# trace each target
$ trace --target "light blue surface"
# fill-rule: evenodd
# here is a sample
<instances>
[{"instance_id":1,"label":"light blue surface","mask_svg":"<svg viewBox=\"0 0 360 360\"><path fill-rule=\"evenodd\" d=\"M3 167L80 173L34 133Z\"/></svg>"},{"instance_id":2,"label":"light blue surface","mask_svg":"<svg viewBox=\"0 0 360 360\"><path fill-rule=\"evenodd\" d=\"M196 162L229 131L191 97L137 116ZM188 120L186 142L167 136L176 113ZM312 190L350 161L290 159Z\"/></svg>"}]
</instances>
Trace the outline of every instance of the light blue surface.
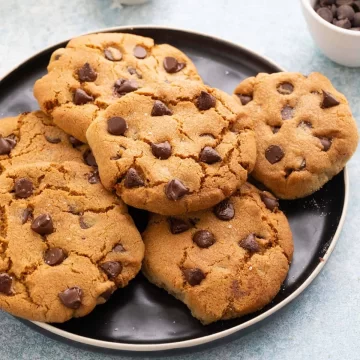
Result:
<instances>
[{"instance_id":1,"label":"light blue surface","mask_svg":"<svg viewBox=\"0 0 360 360\"><path fill-rule=\"evenodd\" d=\"M0 0L0 77L31 55L45 47L82 33L106 27L135 24L155 24L186 28L214 35L242 44L271 58L286 69L305 73L320 71L330 78L337 88L348 97L355 117L360 121L360 87L359 83L360 69L350 69L339 66L326 59L315 47L305 26L297 0L154 0L142 6L121 7L116 0ZM280 315L258 330L236 341L209 351L176 357L172 359L204 360L227 359L289 359L293 360L314 359L351 360L360 359L360 223L359 219L360 201L360 189L358 182L360 175L360 156L358 152L349 164L351 194L348 215L339 243L324 270L300 298L288 306ZM85 351L57 342L35 332L7 314L0 312L0 360L17 359L127 359L127 357L107 356Z\"/></svg>"}]
</instances>

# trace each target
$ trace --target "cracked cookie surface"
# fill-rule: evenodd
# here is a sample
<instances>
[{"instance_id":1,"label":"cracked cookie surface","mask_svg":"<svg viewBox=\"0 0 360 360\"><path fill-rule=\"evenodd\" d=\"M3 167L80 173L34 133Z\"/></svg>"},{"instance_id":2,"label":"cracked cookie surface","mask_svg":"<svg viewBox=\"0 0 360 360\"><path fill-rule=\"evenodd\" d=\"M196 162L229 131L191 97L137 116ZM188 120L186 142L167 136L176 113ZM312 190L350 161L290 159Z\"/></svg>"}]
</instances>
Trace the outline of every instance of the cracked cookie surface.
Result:
<instances>
[{"instance_id":1,"label":"cracked cookie surface","mask_svg":"<svg viewBox=\"0 0 360 360\"><path fill-rule=\"evenodd\" d=\"M56 50L52 55L48 68L48 74L36 82L34 88L34 94L42 110L53 117L55 123L66 132L82 141L86 141L85 132L99 110L105 108L127 93L154 81L194 80L201 81L194 65L188 57L178 49L166 44L156 45L152 39L130 34L120 33L103 33L82 36L71 40L66 47Z\"/></svg>"},{"instance_id":2,"label":"cracked cookie surface","mask_svg":"<svg viewBox=\"0 0 360 360\"><path fill-rule=\"evenodd\" d=\"M158 83L138 90L122 98L99 114L87 131L87 139L98 164L101 181L107 189L114 190L129 205L165 215L172 215L204 209L212 206L229 196L246 180L255 163L256 153L255 137L250 119L243 119L242 107L230 96L219 90L208 87L198 82L181 81L168 84ZM231 127L237 121L238 127L237 132L231 131Z\"/></svg>"},{"instance_id":3,"label":"cracked cookie surface","mask_svg":"<svg viewBox=\"0 0 360 360\"><path fill-rule=\"evenodd\" d=\"M260 191L246 182L237 193L212 209L174 217L153 215L143 236L146 250L142 270L149 281L164 289L187 305L195 317L205 324L213 322L242 316L261 309L275 297L287 275L293 251L292 234L285 215L279 210L277 200L269 193Z\"/></svg>"},{"instance_id":4,"label":"cracked cookie surface","mask_svg":"<svg viewBox=\"0 0 360 360\"><path fill-rule=\"evenodd\" d=\"M0 215L1 219L0 236L0 308L13 314L30 320L50 322L63 322L73 317L81 317L91 312L96 305L105 302L117 287L124 287L139 272L144 252L144 247L141 237L121 200L110 194L99 183L89 182L93 169L85 165L74 162L59 164L43 162L9 169L0 176Z\"/></svg>"},{"instance_id":5,"label":"cracked cookie surface","mask_svg":"<svg viewBox=\"0 0 360 360\"><path fill-rule=\"evenodd\" d=\"M44 161L60 163L66 161L72 161L83 162L83 154L89 147L78 142L74 144L67 134L53 124L49 117L40 111L35 112L19 114L19 116L0 119L0 173L9 167Z\"/></svg>"},{"instance_id":6,"label":"cracked cookie surface","mask_svg":"<svg viewBox=\"0 0 360 360\"><path fill-rule=\"evenodd\" d=\"M278 73L269 75L263 74L245 80L235 89L234 96L241 102L246 113L254 122L257 141L257 161L252 175L272 191L276 196L286 199L291 199L305 197L320 189L324 184L341 171L356 149L358 141L358 131L346 98L334 88L329 80L319 73L313 73L306 77L298 73Z\"/></svg>"}]
</instances>

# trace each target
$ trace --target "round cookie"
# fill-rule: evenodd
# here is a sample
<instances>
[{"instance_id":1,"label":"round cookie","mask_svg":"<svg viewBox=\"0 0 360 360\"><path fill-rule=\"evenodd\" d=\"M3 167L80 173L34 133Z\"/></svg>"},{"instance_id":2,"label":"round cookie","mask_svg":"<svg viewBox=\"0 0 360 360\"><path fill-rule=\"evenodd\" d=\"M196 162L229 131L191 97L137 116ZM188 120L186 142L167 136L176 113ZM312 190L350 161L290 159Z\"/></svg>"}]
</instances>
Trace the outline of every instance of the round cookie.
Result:
<instances>
[{"instance_id":1,"label":"round cookie","mask_svg":"<svg viewBox=\"0 0 360 360\"><path fill-rule=\"evenodd\" d=\"M87 131L87 139L99 166L100 177L104 186L110 190L114 190L128 205L166 215L172 215L204 209L212 206L229 196L246 180L255 163L256 153L255 139L250 118L242 120L243 110L232 97L219 90L208 87L198 82L181 81L170 84L158 83L138 90L122 98L99 114ZM232 126L237 120L238 126L237 132L231 131Z\"/></svg>"},{"instance_id":2,"label":"round cookie","mask_svg":"<svg viewBox=\"0 0 360 360\"><path fill-rule=\"evenodd\" d=\"M144 252L144 247L140 235L127 212L126 206L118 199L104 189L101 184L88 181L92 169L86 165L74 162L59 164L43 162L9 169L0 176L0 254L0 308L14 315L31 320L50 322L64 322L73 317L81 317L92 311L97 304L104 303L116 288L125 286L139 272Z\"/></svg>"},{"instance_id":3,"label":"round cookie","mask_svg":"<svg viewBox=\"0 0 360 360\"><path fill-rule=\"evenodd\" d=\"M60 129L53 124L49 117L40 111L21 114L15 117L5 118L0 120L0 173L9 167L44 161L53 162L75 161L79 162L83 162L83 154L87 152L88 147L70 137Z\"/></svg>"},{"instance_id":4,"label":"round cookie","mask_svg":"<svg viewBox=\"0 0 360 360\"><path fill-rule=\"evenodd\" d=\"M69 42L66 48L59 49L54 52L48 67L48 74L36 82L34 88L34 94L42 110L53 117L55 123L66 132L84 142L86 141L85 132L99 110L106 108L120 97L134 90L154 81L194 80L201 81L195 67L189 58L179 50L167 44L156 45L152 39L131 34L115 33L101 33L82 36L74 39Z\"/></svg>"},{"instance_id":5,"label":"round cookie","mask_svg":"<svg viewBox=\"0 0 360 360\"><path fill-rule=\"evenodd\" d=\"M341 171L356 149L358 141L358 131L346 98L334 88L328 79L319 73L313 73L306 77L298 73L277 73L272 75L264 74L244 80L235 90L235 97L243 104L243 108L249 117L254 120L257 139L257 161L252 176L263 183L267 187L278 197L286 199L300 198L311 194L320 189L324 184Z\"/></svg>"},{"instance_id":6,"label":"round cookie","mask_svg":"<svg viewBox=\"0 0 360 360\"><path fill-rule=\"evenodd\" d=\"M292 234L286 217L278 208L278 201L269 193L260 191L246 182L236 194L220 203L215 208L176 217L168 217L153 215L147 228L143 235L146 250L142 270L149 281L164 289L187 305L194 316L204 324L242 316L261 309L275 297L287 275L293 252Z\"/></svg>"}]
</instances>

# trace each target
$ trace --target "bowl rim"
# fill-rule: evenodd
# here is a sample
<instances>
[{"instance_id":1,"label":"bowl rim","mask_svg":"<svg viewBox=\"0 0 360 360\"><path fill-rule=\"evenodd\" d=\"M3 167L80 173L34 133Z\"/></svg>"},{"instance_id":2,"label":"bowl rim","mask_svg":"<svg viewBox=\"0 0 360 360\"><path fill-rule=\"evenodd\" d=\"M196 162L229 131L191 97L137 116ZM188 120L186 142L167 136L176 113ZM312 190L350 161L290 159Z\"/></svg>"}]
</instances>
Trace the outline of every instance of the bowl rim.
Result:
<instances>
[{"instance_id":1,"label":"bowl rim","mask_svg":"<svg viewBox=\"0 0 360 360\"><path fill-rule=\"evenodd\" d=\"M348 29L344 29L336 26L328 22L318 15L310 3L311 0L300 0L303 6L303 7L313 18L324 26L328 28L329 30L337 32L341 34L350 36L356 38L360 38L360 31L353 31Z\"/></svg>"}]
</instances>

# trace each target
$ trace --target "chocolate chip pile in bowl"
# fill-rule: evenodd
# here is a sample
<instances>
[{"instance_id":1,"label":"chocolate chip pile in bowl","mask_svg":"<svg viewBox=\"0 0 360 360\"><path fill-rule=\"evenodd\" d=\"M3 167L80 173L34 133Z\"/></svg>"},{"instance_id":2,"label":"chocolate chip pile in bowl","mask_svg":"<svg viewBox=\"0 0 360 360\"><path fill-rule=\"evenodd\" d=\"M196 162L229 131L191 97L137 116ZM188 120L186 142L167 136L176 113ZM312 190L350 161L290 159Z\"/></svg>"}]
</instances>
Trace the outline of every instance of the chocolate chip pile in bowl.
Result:
<instances>
[{"instance_id":1,"label":"chocolate chip pile in bowl","mask_svg":"<svg viewBox=\"0 0 360 360\"><path fill-rule=\"evenodd\" d=\"M360 1L346 0L318 0L314 8L318 15L322 17L325 20L340 28L347 29L354 31L360 31Z\"/></svg>"}]
</instances>

